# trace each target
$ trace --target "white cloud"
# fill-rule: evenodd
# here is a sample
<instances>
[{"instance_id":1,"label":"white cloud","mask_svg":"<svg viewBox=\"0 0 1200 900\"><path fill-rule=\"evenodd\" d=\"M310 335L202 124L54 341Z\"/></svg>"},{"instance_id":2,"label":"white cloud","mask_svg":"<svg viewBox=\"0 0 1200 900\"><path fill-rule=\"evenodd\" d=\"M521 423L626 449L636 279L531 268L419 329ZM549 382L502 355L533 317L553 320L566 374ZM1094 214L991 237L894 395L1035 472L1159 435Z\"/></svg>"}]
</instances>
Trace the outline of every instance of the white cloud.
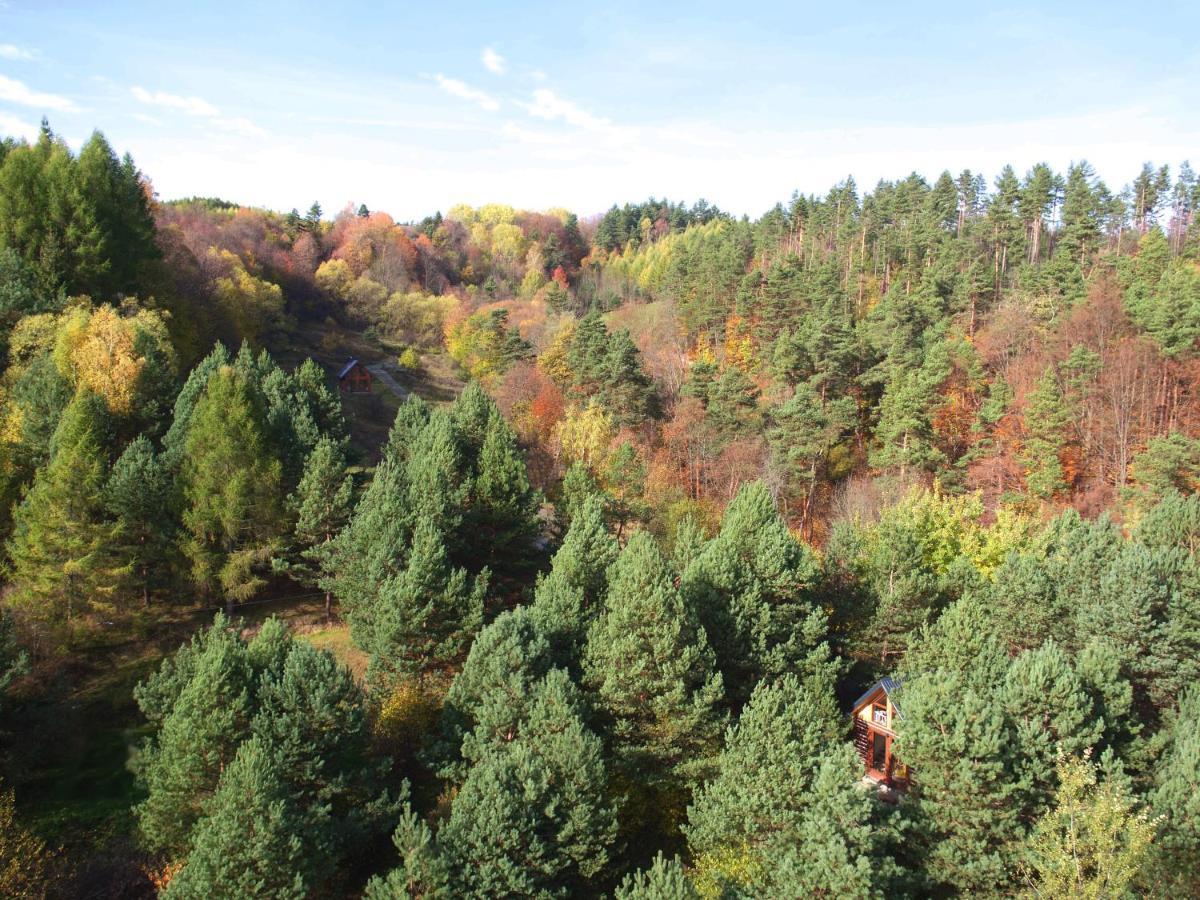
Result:
<instances>
[{"instance_id":1,"label":"white cloud","mask_svg":"<svg viewBox=\"0 0 1200 900\"><path fill-rule=\"evenodd\" d=\"M157 91L152 93L139 86L133 86L132 92L136 99L143 103L182 111L190 115L206 117L215 117L220 115L219 109L199 97L185 97L161 91Z\"/></svg>"},{"instance_id":2,"label":"white cloud","mask_svg":"<svg viewBox=\"0 0 1200 900\"><path fill-rule=\"evenodd\" d=\"M476 103L483 109L487 111L497 111L500 107L499 102L486 92L471 87L462 81L447 77L439 73L434 77L441 89L450 95Z\"/></svg>"},{"instance_id":3,"label":"white cloud","mask_svg":"<svg viewBox=\"0 0 1200 900\"><path fill-rule=\"evenodd\" d=\"M506 70L506 59L493 49L493 48L489 47L483 50L481 58L482 63L487 69L495 74L504 74Z\"/></svg>"},{"instance_id":4,"label":"white cloud","mask_svg":"<svg viewBox=\"0 0 1200 900\"><path fill-rule=\"evenodd\" d=\"M36 58L37 54L33 51L8 43L0 44L0 58L13 61L30 61Z\"/></svg>"},{"instance_id":5,"label":"white cloud","mask_svg":"<svg viewBox=\"0 0 1200 900\"><path fill-rule=\"evenodd\" d=\"M225 132L250 137L263 137L268 133L245 117L216 117L211 120L213 126Z\"/></svg>"},{"instance_id":6,"label":"white cloud","mask_svg":"<svg viewBox=\"0 0 1200 900\"><path fill-rule=\"evenodd\" d=\"M49 110L64 111L73 111L78 109L72 101L59 95L38 92L30 89L22 82L0 75L0 99L20 105Z\"/></svg>"},{"instance_id":7,"label":"white cloud","mask_svg":"<svg viewBox=\"0 0 1200 900\"><path fill-rule=\"evenodd\" d=\"M0 136L23 138L32 141L36 139L39 129L35 124L28 123L0 112Z\"/></svg>"},{"instance_id":8,"label":"white cloud","mask_svg":"<svg viewBox=\"0 0 1200 900\"><path fill-rule=\"evenodd\" d=\"M194 96L185 97L161 91L151 92L139 86L134 86L131 93L144 104L182 111L189 115L205 119L213 127L228 134L259 138L266 136L267 132L245 117L237 116L225 117L217 107L201 98Z\"/></svg>"},{"instance_id":9,"label":"white cloud","mask_svg":"<svg viewBox=\"0 0 1200 900\"><path fill-rule=\"evenodd\" d=\"M594 131L610 130L613 126L611 120L595 116L587 112L574 103L559 96L553 91L548 89L538 89L533 92L533 102L525 105L528 112L535 117L551 120L561 119L572 125Z\"/></svg>"}]
</instances>

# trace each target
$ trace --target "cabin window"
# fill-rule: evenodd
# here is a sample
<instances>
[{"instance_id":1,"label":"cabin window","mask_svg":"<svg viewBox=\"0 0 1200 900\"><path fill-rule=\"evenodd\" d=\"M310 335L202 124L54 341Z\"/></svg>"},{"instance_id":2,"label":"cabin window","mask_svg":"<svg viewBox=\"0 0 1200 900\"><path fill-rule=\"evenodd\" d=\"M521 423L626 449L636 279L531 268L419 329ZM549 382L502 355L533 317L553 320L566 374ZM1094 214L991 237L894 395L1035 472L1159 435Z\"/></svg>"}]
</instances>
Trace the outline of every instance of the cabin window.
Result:
<instances>
[{"instance_id":1,"label":"cabin window","mask_svg":"<svg viewBox=\"0 0 1200 900\"><path fill-rule=\"evenodd\" d=\"M885 705L875 703L872 707L872 721L876 724L887 726L888 722L887 710Z\"/></svg>"}]
</instances>

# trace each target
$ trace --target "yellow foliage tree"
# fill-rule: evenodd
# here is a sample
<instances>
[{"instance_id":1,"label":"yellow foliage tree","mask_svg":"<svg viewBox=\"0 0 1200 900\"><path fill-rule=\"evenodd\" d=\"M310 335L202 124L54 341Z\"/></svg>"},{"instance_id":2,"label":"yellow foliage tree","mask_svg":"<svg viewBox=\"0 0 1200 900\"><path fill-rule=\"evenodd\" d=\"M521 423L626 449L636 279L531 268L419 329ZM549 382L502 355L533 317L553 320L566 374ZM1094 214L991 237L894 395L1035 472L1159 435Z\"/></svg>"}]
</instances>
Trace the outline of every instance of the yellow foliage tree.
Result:
<instances>
[{"instance_id":1,"label":"yellow foliage tree","mask_svg":"<svg viewBox=\"0 0 1200 900\"><path fill-rule=\"evenodd\" d=\"M575 462L582 462L594 471L598 471L607 458L609 448L615 433L611 416L597 404L589 404L582 407L573 404L568 406L562 420L555 425L554 436L562 462L568 466Z\"/></svg>"},{"instance_id":2,"label":"yellow foliage tree","mask_svg":"<svg viewBox=\"0 0 1200 900\"><path fill-rule=\"evenodd\" d=\"M209 251L220 258L229 268L229 275L217 279L214 288L216 302L240 338L254 342L260 342L263 335L281 326L284 313L284 304L282 290L279 286L250 274L235 255L227 251Z\"/></svg>"}]
</instances>

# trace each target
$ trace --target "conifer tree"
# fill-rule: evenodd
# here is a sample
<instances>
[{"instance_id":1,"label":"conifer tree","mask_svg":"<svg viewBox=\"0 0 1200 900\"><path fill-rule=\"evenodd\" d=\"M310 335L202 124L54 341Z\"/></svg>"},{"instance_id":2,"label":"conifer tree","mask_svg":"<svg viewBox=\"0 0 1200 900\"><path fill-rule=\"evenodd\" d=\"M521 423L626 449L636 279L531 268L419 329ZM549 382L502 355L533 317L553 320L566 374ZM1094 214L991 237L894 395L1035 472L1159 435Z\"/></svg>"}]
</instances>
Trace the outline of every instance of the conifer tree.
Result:
<instances>
[{"instance_id":1,"label":"conifer tree","mask_svg":"<svg viewBox=\"0 0 1200 900\"><path fill-rule=\"evenodd\" d=\"M346 469L340 447L330 437L322 437L308 457L303 475L295 491L287 500L295 519L292 529L290 553L274 563L292 578L308 586L316 586L322 582L322 572L333 551L332 542L349 521L353 508L353 482ZM326 620L330 619L332 612L332 592L326 586L325 599Z\"/></svg>"},{"instance_id":2,"label":"conifer tree","mask_svg":"<svg viewBox=\"0 0 1200 900\"><path fill-rule=\"evenodd\" d=\"M446 695L437 737L425 755L442 778L460 782L465 778L464 743L471 734L475 742L484 735L488 744L493 735L515 733L518 724L526 717L534 687L550 669L552 660L550 647L526 608L519 607L501 614L478 634L461 669Z\"/></svg>"},{"instance_id":3,"label":"conifer tree","mask_svg":"<svg viewBox=\"0 0 1200 900\"><path fill-rule=\"evenodd\" d=\"M1197 791L1197 773L1200 769L1200 734L1194 726L1200 713L1200 688L1193 685L1181 697L1177 709L1172 711L1163 733L1166 741L1166 748L1156 768L1154 785L1148 797L1150 808L1155 815L1161 817L1159 845L1155 860L1154 873L1163 883L1176 885L1185 890L1189 875L1195 873L1200 865L1200 795Z\"/></svg>"},{"instance_id":4,"label":"conifer tree","mask_svg":"<svg viewBox=\"0 0 1200 900\"><path fill-rule=\"evenodd\" d=\"M126 575L126 581L140 596L144 605L148 605L152 594L171 584L172 564L176 562L174 541L177 525L171 515L172 480L146 436L140 436L129 444L113 466L104 491L106 508L116 523L112 548Z\"/></svg>"},{"instance_id":5,"label":"conifer tree","mask_svg":"<svg viewBox=\"0 0 1200 900\"><path fill-rule=\"evenodd\" d=\"M598 613L605 594L607 569L618 557L619 545L604 521L602 501L597 497L590 497L573 518L563 543L552 560L550 573L538 581L534 600L529 613L550 645L556 661L562 666L578 670L589 627Z\"/></svg>"},{"instance_id":6,"label":"conifer tree","mask_svg":"<svg viewBox=\"0 0 1200 900\"><path fill-rule=\"evenodd\" d=\"M8 548L13 565L14 603L28 610L34 618L56 626L69 622L92 609L107 607L118 582L118 573L109 554L112 526L105 517L103 490L107 462L102 443L105 415L103 402L94 395L82 390L67 408L51 442L51 456L14 514L14 532Z\"/></svg>"},{"instance_id":7,"label":"conifer tree","mask_svg":"<svg viewBox=\"0 0 1200 900\"><path fill-rule=\"evenodd\" d=\"M699 895L686 875L683 867L678 858L666 859L660 852L655 858L649 868L628 874L618 887L614 895L617 900L699 900Z\"/></svg>"},{"instance_id":8,"label":"conifer tree","mask_svg":"<svg viewBox=\"0 0 1200 900\"><path fill-rule=\"evenodd\" d=\"M139 701L153 721L160 716L161 726L143 749L138 772L148 794L135 810L146 847L181 859L191 848L192 829L205 812L223 771L233 762L238 747L248 735L254 710L254 676L241 640L226 631L220 618L202 643L192 645L180 666L166 667L163 675Z\"/></svg>"},{"instance_id":9,"label":"conifer tree","mask_svg":"<svg viewBox=\"0 0 1200 900\"><path fill-rule=\"evenodd\" d=\"M265 581L260 571L270 561L282 526L281 467L268 440L264 425L264 412L243 375L228 367L215 373L193 415L185 443L180 476L184 506L183 522L187 535L183 548L192 564L194 582L207 593L222 595L230 612L236 602L248 600Z\"/></svg>"},{"instance_id":10,"label":"conifer tree","mask_svg":"<svg viewBox=\"0 0 1200 900\"><path fill-rule=\"evenodd\" d=\"M536 531L537 498L529 483L524 457L517 445L515 434L498 410L493 410L488 418L478 456L477 471L465 524L474 540L481 541L484 551L480 562L490 567L502 567L508 570L520 568L522 559L528 556L530 542Z\"/></svg>"},{"instance_id":11,"label":"conifer tree","mask_svg":"<svg viewBox=\"0 0 1200 900\"><path fill-rule=\"evenodd\" d=\"M1027 793L1029 806L1039 811L1049 800L1054 787L1056 759L1060 753L1077 756L1096 745L1102 735L1103 723L1096 719L1089 697L1063 651L1051 641L1036 649L1025 651L1012 662L1000 691L1000 701L1009 720L1015 738L1013 776L1017 785Z\"/></svg>"},{"instance_id":12,"label":"conifer tree","mask_svg":"<svg viewBox=\"0 0 1200 900\"><path fill-rule=\"evenodd\" d=\"M331 862L367 844L389 825L397 807L382 788L385 773L371 757L371 738L367 697L350 673L329 654L286 635L281 649L287 648L281 664L263 669L256 687L257 712L251 724L251 732L279 767L279 775L296 807L295 817L308 842L321 846ZM330 868L311 862L308 870L324 877L333 874ZM252 644L246 649L252 661L261 649Z\"/></svg>"},{"instance_id":13,"label":"conifer tree","mask_svg":"<svg viewBox=\"0 0 1200 900\"><path fill-rule=\"evenodd\" d=\"M720 707L724 699L722 681L703 629L674 586L672 571L648 533L636 532L609 571L609 586L603 610L590 629L584 656L585 683L595 692L598 704L610 720L613 744L619 765L636 779L674 792L707 764L716 748L724 718Z\"/></svg>"},{"instance_id":14,"label":"conifer tree","mask_svg":"<svg viewBox=\"0 0 1200 900\"><path fill-rule=\"evenodd\" d=\"M737 722L728 729L716 776L696 792L684 830L694 857L725 849L748 847L759 849L797 826L808 804L819 756L840 738L845 728L838 711L832 682L819 677L802 680L789 673L773 683L764 681L757 686Z\"/></svg>"},{"instance_id":15,"label":"conifer tree","mask_svg":"<svg viewBox=\"0 0 1200 900\"><path fill-rule=\"evenodd\" d=\"M1035 497L1049 499L1062 492L1066 486L1060 455L1065 444L1065 430L1072 419L1053 371L1048 370L1037 382L1036 390L1030 395L1025 420L1030 426L1030 434L1026 440L1023 460L1027 470L1027 485Z\"/></svg>"},{"instance_id":16,"label":"conifer tree","mask_svg":"<svg viewBox=\"0 0 1200 900\"><path fill-rule=\"evenodd\" d=\"M520 734L507 745L486 751L467 776L438 839L464 895L576 896L607 869L617 829L600 739L583 724L565 674L558 671L545 678Z\"/></svg>"},{"instance_id":17,"label":"conifer tree","mask_svg":"<svg viewBox=\"0 0 1200 900\"><path fill-rule=\"evenodd\" d=\"M861 761L849 746L835 746L823 751L811 776L811 786L801 817L767 853L764 864L754 868L747 896L776 897L861 897L888 896L902 886L899 868L891 858L888 842L894 837L881 822L880 803L860 787Z\"/></svg>"},{"instance_id":18,"label":"conifer tree","mask_svg":"<svg viewBox=\"0 0 1200 900\"><path fill-rule=\"evenodd\" d=\"M218 371L232 361L224 344L217 343L211 352L192 369L176 397L171 424L163 438L164 461L170 470L176 471L183 459L185 441L197 406L204 394L209 382Z\"/></svg>"},{"instance_id":19,"label":"conifer tree","mask_svg":"<svg viewBox=\"0 0 1200 900\"><path fill-rule=\"evenodd\" d=\"M384 876L376 876L368 883L363 900L393 900L404 899L440 900L452 896L449 887L451 876L449 863L440 853L432 830L405 804L393 836L393 842L400 855L400 864Z\"/></svg>"},{"instance_id":20,"label":"conifer tree","mask_svg":"<svg viewBox=\"0 0 1200 900\"><path fill-rule=\"evenodd\" d=\"M815 589L820 567L810 550L792 537L779 515L765 486L757 482L744 486L725 512L720 531L684 573L681 587L690 607L698 613L712 644L727 689L734 702L744 702L757 680L791 671L819 644L826 631L826 614L815 602Z\"/></svg>"},{"instance_id":21,"label":"conifer tree","mask_svg":"<svg viewBox=\"0 0 1200 900\"><path fill-rule=\"evenodd\" d=\"M451 568L443 536L429 519L421 518L416 522L406 570L382 586L365 647L371 655L372 676L387 681L395 677L447 669L463 659L483 621L483 607L488 581L487 569L472 579L462 568Z\"/></svg>"},{"instance_id":22,"label":"conifer tree","mask_svg":"<svg viewBox=\"0 0 1200 900\"><path fill-rule=\"evenodd\" d=\"M242 744L220 780L208 814L196 828L193 845L183 868L170 882L163 897L185 900L222 896L238 896L300 900L311 895L314 888L310 874L328 848L305 842L303 821L282 775L282 767L262 742L253 737Z\"/></svg>"},{"instance_id":23,"label":"conifer tree","mask_svg":"<svg viewBox=\"0 0 1200 900\"><path fill-rule=\"evenodd\" d=\"M991 893L1004 890L1022 838L1020 793L1010 768L1014 741L994 690L949 670L923 669L906 677L900 701L905 719L893 752L919 774L921 787L915 808L923 827L912 839L924 861L925 872L934 882L944 884L964 893ZM962 716L961 709L972 709L974 715Z\"/></svg>"}]
</instances>

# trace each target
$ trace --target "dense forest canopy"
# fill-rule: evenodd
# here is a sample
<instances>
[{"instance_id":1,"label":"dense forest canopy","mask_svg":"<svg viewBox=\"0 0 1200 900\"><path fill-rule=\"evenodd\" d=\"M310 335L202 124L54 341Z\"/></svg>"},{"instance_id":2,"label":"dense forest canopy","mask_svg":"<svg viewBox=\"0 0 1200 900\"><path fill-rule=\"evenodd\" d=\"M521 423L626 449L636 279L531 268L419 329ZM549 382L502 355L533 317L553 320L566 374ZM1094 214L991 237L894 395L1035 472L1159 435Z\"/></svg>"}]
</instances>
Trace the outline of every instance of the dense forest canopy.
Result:
<instances>
[{"instance_id":1,"label":"dense forest canopy","mask_svg":"<svg viewBox=\"0 0 1200 900\"><path fill-rule=\"evenodd\" d=\"M45 123L35 141L0 140L0 525L4 562L0 657L0 895L19 897L390 897L1197 896L1200 883L1200 277L1200 182L1188 164L1147 164L1122 186L1104 184L1087 163L885 180L865 192L849 177L822 196L794 195L750 221L701 202L627 202L599 215L460 205L408 224L362 205L280 213L211 197L159 202L147 176L96 132L76 152ZM852 739L851 701L883 677L896 712L894 753L912 775L904 794L869 783ZM336 378L353 358L370 374L365 395Z\"/></svg>"}]
</instances>

